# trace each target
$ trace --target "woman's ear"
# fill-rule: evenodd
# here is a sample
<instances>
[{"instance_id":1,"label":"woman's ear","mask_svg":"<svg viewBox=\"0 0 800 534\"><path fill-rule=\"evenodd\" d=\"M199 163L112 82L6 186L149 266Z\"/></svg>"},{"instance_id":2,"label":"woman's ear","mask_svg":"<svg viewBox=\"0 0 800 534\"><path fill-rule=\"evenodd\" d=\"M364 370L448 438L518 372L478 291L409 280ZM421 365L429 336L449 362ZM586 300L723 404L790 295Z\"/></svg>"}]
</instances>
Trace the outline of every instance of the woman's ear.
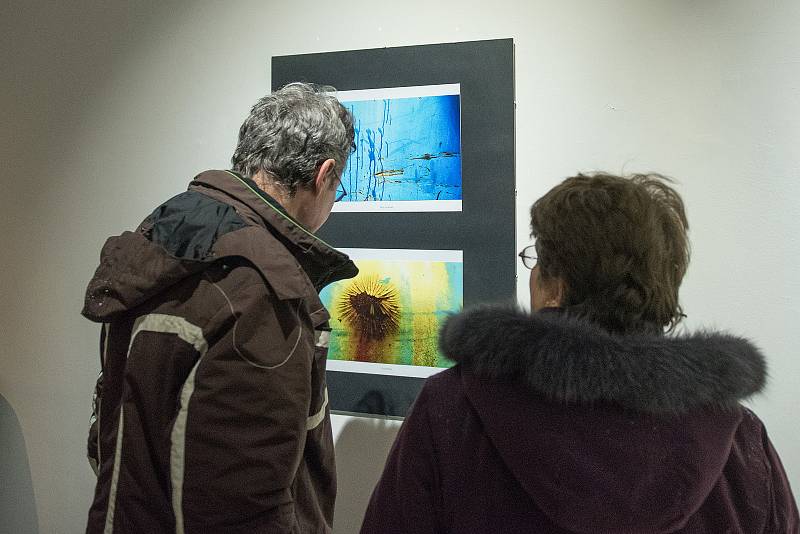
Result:
<instances>
[{"instance_id":1,"label":"woman's ear","mask_svg":"<svg viewBox=\"0 0 800 534\"><path fill-rule=\"evenodd\" d=\"M559 308L564 306L567 288L565 281L559 277L552 277L542 281L542 288L544 299L543 306L550 308Z\"/></svg>"},{"instance_id":2,"label":"woman's ear","mask_svg":"<svg viewBox=\"0 0 800 534\"><path fill-rule=\"evenodd\" d=\"M566 283L563 278L557 277L552 280L554 286L553 291L553 297L556 301L558 307L562 307L565 303L566 296L567 290Z\"/></svg>"}]
</instances>

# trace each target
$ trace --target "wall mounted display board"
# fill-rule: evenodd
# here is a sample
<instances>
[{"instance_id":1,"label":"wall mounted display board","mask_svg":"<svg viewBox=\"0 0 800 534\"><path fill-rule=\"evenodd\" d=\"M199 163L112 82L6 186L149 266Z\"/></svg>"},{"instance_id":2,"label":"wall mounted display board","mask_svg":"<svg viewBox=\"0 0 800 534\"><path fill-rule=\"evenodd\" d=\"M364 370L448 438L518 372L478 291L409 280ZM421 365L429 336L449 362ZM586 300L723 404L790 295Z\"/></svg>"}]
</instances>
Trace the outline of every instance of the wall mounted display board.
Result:
<instances>
[{"instance_id":1,"label":"wall mounted display board","mask_svg":"<svg viewBox=\"0 0 800 534\"><path fill-rule=\"evenodd\" d=\"M295 80L333 86L339 99L355 116L355 149L345 168L331 217L317 235L352 258L361 271L356 278L331 284L321 292L322 300L332 314L327 377L331 408L338 413L403 417L429 375L453 365L437 350L438 330L448 315L468 306L485 302L512 301L516 295L513 41L509 39L273 57L272 62L272 90Z\"/></svg>"}]
</instances>

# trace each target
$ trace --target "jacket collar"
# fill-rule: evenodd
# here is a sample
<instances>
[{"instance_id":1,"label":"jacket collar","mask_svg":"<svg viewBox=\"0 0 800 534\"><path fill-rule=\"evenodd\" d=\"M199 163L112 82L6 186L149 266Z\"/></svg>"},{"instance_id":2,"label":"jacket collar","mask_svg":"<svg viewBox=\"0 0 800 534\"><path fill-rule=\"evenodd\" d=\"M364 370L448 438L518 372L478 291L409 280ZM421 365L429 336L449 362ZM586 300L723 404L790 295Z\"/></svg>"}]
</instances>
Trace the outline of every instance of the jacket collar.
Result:
<instances>
[{"instance_id":1,"label":"jacket collar","mask_svg":"<svg viewBox=\"0 0 800 534\"><path fill-rule=\"evenodd\" d=\"M194 178L190 185L190 189L211 190L229 197L225 200L244 207L250 220L267 231L288 249L312 283L314 292L318 292L326 285L334 281L354 276L359 272L347 255L338 251L316 236L288 214L284 208L272 197L256 186L255 182L230 171L211 170L203 172ZM268 264L272 268L281 267L288 280L287 291L291 294L299 293L303 296L308 296L309 291L303 289L302 277L285 270L288 265L274 265L277 260L268 250L267 246L261 250L253 250L251 260ZM223 248L228 245L227 240L221 238L217 248ZM225 253L221 249L216 252Z\"/></svg>"},{"instance_id":2,"label":"jacket collar","mask_svg":"<svg viewBox=\"0 0 800 534\"><path fill-rule=\"evenodd\" d=\"M447 357L461 364L467 371L483 377L514 380L529 390L549 400L567 404L615 404L629 409L656 414L675 414L698 408L728 408L763 389L766 379L766 360L756 347L746 339L723 333L703 332L682 336L671 336L644 334L615 335L587 321L559 313L543 313L527 314L514 307L487 306L474 309L449 318L440 334L440 346Z\"/></svg>"}]
</instances>

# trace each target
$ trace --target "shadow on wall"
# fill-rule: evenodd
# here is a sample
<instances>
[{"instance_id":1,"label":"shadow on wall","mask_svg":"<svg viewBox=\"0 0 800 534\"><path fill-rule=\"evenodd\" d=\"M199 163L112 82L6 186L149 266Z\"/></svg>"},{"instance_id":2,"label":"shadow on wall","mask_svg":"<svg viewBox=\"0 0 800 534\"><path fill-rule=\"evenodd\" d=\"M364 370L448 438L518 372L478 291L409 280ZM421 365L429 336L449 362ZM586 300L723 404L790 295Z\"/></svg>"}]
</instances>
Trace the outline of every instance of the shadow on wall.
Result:
<instances>
[{"instance_id":1,"label":"shadow on wall","mask_svg":"<svg viewBox=\"0 0 800 534\"><path fill-rule=\"evenodd\" d=\"M0 534L38 534L39 531L31 475L25 443L21 427L13 409L4 397L0 394L0 519Z\"/></svg>"},{"instance_id":2,"label":"shadow on wall","mask_svg":"<svg viewBox=\"0 0 800 534\"><path fill-rule=\"evenodd\" d=\"M379 418L359 417L351 417L342 428L336 441L338 489L334 522L334 534L353 534L359 531L363 517L374 487L382 473L390 449L400 428L397 422ZM383 400L365 398L364 401L373 402Z\"/></svg>"}]
</instances>

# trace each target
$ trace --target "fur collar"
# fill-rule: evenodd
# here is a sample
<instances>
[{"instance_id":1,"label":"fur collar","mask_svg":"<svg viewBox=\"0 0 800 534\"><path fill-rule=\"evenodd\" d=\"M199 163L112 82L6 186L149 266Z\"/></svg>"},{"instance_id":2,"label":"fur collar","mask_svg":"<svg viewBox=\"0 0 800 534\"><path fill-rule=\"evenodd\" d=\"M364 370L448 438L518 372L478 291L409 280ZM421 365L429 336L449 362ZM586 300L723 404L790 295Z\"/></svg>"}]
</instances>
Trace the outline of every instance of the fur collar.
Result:
<instances>
[{"instance_id":1,"label":"fur collar","mask_svg":"<svg viewBox=\"0 0 800 534\"><path fill-rule=\"evenodd\" d=\"M705 407L730 407L763 389L766 379L766 359L749 340L724 333L702 332L684 336L638 335L614 335L591 323L555 312L528 314L514 307L484 306L449 317L440 334L440 346L447 357L459 363L467 370L480 376L518 380L535 392L553 401L569 403L614 403L630 409L656 414L674 414Z\"/></svg>"}]
</instances>

